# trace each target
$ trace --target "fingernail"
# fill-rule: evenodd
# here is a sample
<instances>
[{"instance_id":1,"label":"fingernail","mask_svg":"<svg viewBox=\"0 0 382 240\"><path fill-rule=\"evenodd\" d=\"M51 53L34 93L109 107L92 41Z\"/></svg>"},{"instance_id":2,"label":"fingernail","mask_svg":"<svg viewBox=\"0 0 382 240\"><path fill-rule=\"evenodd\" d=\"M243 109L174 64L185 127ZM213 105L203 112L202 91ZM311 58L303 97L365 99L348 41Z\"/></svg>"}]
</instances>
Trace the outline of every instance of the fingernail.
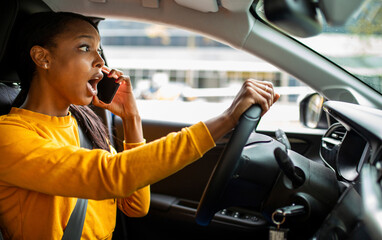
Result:
<instances>
[{"instance_id":1,"label":"fingernail","mask_svg":"<svg viewBox=\"0 0 382 240\"><path fill-rule=\"evenodd\" d=\"M105 72L110 72L111 70L111 69L104 65L105 66L102 66L101 70Z\"/></svg>"}]
</instances>

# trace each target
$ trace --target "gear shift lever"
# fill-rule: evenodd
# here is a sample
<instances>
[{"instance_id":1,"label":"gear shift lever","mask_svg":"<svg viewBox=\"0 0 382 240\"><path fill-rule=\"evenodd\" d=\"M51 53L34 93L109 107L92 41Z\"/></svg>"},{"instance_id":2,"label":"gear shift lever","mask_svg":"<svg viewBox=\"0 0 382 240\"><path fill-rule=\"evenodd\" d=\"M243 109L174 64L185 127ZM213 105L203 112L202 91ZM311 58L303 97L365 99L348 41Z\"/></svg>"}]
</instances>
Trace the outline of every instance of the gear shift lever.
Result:
<instances>
[{"instance_id":1,"label":"gear shift lever","mask_svg":"<svg viewBox=\"0 0 382 240\"><path fill-rule=\"evenodd\" d=\"M284 151L279 147L274 150L274 155L278 164L280 168L287 177L291 180L294 187L296 188L300 186L304 183L304 177L298 175L295 168L294 164L285 151Z\"/></svg>"}]
</instances>

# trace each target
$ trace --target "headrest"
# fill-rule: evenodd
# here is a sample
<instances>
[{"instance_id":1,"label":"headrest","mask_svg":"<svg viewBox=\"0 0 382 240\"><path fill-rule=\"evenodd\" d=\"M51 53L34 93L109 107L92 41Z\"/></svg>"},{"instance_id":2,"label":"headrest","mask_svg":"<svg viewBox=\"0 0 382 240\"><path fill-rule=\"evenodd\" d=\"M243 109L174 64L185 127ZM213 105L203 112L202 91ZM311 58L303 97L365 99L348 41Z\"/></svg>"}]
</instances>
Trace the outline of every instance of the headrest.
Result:
<instances>
[{"instance_id":1,"label":"headrest","mask_svg":"<svg viewBox=\"0 0 382 240\"><path fill-rule=\"evenodd\" d=\"M12 31L13 26L16 20L18 11L19 9L19 5L18 1L14 0L6 0L2 2L2 6L0 9L0 59L2 59L4 55L6 47Z\"/></svg>"},{"instance_id":2,"label":"headrest","mask_svg":"<svg viewBox=\"0 0 382 240\"><path fill-rule=\"evenodd\" d=\"M16 21L19 10L19 0L6 0L1 3L2 7L0 9L0 77L1 75L0 81L2 81L6 75L10 74L9 68L12 64L8 61L12 61L10 59L6 59L5 56L8 55L9 49L7 48L10 41L12 35L12 31ZM6 78L10 79L8 76Z\"/></svg>"},{"instance_id":3,"label":"headrest","mask_svg":"<svg viewBox=\"0 0 382 240\"><path fill-rule=\"evenodd\" d=\"M10 110L13 102L20 90L18 87L12 84L10 84L0 83L0 115L3 115L9 113Z\"/></svg>"},{"instance_id":4,"label":"headrest","mask_svg":"<svg viewBox=\"0 0 382 240\"><path fill-rule=\"evenodd\" d=\"M28 0L27 5L26 1L14 0L1 0L0 15L0 82L19 82L18 77L16 73L16 57L14 51L18 47L16 44L16 37L18 26L23 20L27 16L33 13L43 11L50 11L49 7L41 0Z\"/></svg>"}]
</instances>

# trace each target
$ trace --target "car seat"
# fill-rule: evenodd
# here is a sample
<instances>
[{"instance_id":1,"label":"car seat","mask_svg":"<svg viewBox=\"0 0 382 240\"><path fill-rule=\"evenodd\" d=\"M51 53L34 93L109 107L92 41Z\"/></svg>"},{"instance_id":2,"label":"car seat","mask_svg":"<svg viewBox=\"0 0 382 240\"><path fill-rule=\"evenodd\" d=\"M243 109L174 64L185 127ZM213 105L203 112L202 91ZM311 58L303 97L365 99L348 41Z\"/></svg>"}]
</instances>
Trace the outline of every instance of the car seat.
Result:
<instances>
[{"instance_id":1,"label":"car seat","mask_svg":"<svg viewBox=\"0 0 382 240\"><path fill-rule=\"evenodd\" d=\"M0 115L3 115L9 113L10 110L13 102L20 90L18 86L11 83L0 83Z\"/></svg>"}]
</instances>

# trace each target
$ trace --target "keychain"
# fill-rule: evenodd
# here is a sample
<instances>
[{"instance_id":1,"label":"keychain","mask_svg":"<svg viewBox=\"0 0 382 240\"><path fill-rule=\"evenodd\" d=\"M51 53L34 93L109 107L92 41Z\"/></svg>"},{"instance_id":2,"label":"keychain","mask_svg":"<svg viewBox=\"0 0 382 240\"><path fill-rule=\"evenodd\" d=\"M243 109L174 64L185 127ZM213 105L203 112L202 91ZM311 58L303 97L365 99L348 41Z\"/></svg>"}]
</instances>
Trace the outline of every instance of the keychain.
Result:
<instances>
[{"instance_id":1,"label":"keychain","mask_svg":"<svg viewBox=\"0 0 382 240\"><path fill-rule=\"evenodd\" d=\"M287 240L287 235L288 229L286 229L280 228L280 224L281 226L285 221L285 216L283 212L279 209L278 209L271 215L272 221L277 227L270 227L269 230L269 240ZM280 221L276 221L275 217L277 216L275 215L280 216L280 215L282 216L282 220Z\"/></svg>"}]
</instances>

